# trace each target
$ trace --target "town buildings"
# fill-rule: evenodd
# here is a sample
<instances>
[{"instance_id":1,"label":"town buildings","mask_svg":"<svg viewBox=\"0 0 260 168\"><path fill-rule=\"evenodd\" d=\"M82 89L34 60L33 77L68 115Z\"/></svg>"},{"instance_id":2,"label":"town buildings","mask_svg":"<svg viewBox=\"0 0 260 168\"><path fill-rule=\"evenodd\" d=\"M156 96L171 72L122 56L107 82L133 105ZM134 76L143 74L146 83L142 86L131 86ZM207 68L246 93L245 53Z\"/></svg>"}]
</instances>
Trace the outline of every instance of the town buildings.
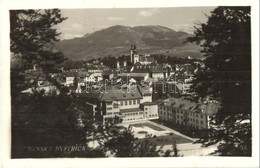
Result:
<instances>
[{"instance_id":1,"label":"town buildings","mask_svg":"<svg viewBox=\"0 0 260 168\"><path fill-rule=\"evenodd\" d=\"M116 119L120 122L125 122L141 120L154 119L158 118L158 105L151 102L152 98L152 94L147 89L143 91L141 86L135 85L129 85L125 87L114 85L115 86L110 85L105 87L102 91L90 91L92 92L78 94L77 96L85 99L86 104L87 108L93 115L97 120L101 120L105 122L110 119Z\"/></svg>"},{"instance_id":2,"label":"town buildings","mask_svg":"<svg viewBox=\"0 0 260 168\"><path fill-rule=\"evenodd\" d=\"M74 94L77 98L82 99L86 106L86 112L92 114L96 121L100 121L104 122L110 119L116 119L120 122L128 122L140 120L159 119L181 125L192 127L198 129L205 129L209 127L209 113L204 109L198 109L197 104L189 102L181 97L185 95L189 95L190 83L193 78L189 64L181 65L176 65L174 69L169 63L162 64L158 64L156 60L149 55L139 55L135 45L131 45L130 56L131 66L127 65L127 61L123 59L123 67L118 60L114 69L104 65L98 60L85 64L83 68L67 70L52 75L51 78L56 80L58 84L69 89L69 94ZM33 73L38 72L36 65L28 77L28 81L32 81L37 83L37 89L46 90L47 94L58 88L46 80L46 76L42 76L39 74L32 78ZM172 99L167 99L157 104L152 98L158 99L172 97L177 99L174 101L184 99L175 103ZM179 99L175 97L180 97Z\"/></svg>"}]
</instances>

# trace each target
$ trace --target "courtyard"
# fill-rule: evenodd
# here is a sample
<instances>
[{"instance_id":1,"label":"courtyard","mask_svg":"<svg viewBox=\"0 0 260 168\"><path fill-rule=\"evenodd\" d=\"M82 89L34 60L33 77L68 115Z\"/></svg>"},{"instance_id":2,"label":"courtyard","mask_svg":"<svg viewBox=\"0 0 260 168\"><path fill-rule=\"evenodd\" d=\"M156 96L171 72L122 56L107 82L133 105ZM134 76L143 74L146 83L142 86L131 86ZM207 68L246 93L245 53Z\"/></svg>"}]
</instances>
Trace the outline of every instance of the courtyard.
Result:
<instances>
[{"instance_id":1,"label":"courtyard","mask_svg":"<svg viewBox=\"0 0 260 168\"><path fill-rule=\"evenodd\" d=\"M172 129L156 123L149 121L139 121L141 122L131 123L124 123L121 125L125 127L129 127L132 129L135 139L136 137L136 142L141 142L145 140L147 140L152 143L154 143L157 145L171 145L175 143L177 144L192 143L193 141L193 139L182 134Z\"/></svg>"}]
</instances>

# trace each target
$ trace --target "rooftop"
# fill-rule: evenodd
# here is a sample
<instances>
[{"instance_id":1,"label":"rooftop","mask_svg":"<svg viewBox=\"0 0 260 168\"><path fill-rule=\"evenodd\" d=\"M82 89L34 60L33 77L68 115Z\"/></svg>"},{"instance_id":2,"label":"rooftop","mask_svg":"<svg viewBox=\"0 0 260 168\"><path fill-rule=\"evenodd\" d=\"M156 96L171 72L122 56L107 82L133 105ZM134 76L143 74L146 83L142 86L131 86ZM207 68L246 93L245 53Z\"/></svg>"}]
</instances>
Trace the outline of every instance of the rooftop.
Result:
<instances>
[{"instance_id":1,"label":"rooftop","mask_svg":"<svg viewBox=\"0 0 260 168\"><path fill-rule=\"evenodd\" d=\"M106 88L102 88L96 91L90 90L89 93L84 93L78 94L79 97L83 97L97 101L104 101L121 100L127 100L136 99L140 99L142 98L141 91L140 93L139 89L129 89L120 87L112 86L107 86Z\"/></svg>"},{"instance_id":2,"label":"rooftop","mask_svg":"<svg viewBox=\"0 0 260 168\"><path fill-rule=\"evenodd\" d=\"M157 105L157 103L155 102L145 102L143 103L140 104L142 105L148 106L153 105Z\"/></svg>"},{"instance_id":3,"label":"rooftop","mask_svg":"<svg viewBox=\"0 0 260 168\"><path fill-rule=\"evenodd\" d=\"M196 112L203 112L208 114L211 115L217 112L220 106L218 103L210 103L206 104L198 103L193 102L187 99L181 98L169 98L171 99L167 99L162 102L165 106L170 106L174 108L188 110Z\"/></svg>"},{"instance_id":4,"label":"rooftop","mask_svg":"<svg viewBox=\"0 0 260 168\"><path fill-rule=\"evenodd\" d=\"M117 76L121 77L123 76L127 76L132 77L130 76L135 77L144 77L149 73L122 73Z\"/></svg>"}]
</instances>

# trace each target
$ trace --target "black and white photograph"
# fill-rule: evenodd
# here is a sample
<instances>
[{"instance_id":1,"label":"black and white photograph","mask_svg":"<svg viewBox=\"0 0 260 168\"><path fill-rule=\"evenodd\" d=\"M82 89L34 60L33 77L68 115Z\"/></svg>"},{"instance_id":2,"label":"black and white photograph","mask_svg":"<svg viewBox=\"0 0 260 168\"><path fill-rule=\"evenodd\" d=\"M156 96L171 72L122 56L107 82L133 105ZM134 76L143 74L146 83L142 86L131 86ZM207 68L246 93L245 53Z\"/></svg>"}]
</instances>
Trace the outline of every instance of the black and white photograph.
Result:
<instances>
[{"instance_id":1,"label":"black and white photograph","mask_svg":"<svg viewBox=\"0 0 260 168\"><path fill-rule=\"evenodd\" d=\"M10 160L72 158L97 159L127 158L129 163L132 159L151 158L157 159L164 158L173 162L179 158L195 158L252 159L257 154L259 135L255 134L259 126L259 110L252 102L256 100L253 85L259 87L259 80L251 80L259 70L258 64L253 57L259 57L259 53L253 52L255 34L252 30L252 19L255 8L249 4L237 5L185 6L131 7L114 7L104 8L83 6L79 8L62 7L22 8L9 9L7 14L9 37L7 44L10 56L8 68L9 84L2 83L1 93L4 87L9 87L10 116L9 131ZM3 107L6 101L1 101ZM160 165L163 167L175 165ZM8 99L2 96L2 100Z\"/></svg>"}]
</instances>

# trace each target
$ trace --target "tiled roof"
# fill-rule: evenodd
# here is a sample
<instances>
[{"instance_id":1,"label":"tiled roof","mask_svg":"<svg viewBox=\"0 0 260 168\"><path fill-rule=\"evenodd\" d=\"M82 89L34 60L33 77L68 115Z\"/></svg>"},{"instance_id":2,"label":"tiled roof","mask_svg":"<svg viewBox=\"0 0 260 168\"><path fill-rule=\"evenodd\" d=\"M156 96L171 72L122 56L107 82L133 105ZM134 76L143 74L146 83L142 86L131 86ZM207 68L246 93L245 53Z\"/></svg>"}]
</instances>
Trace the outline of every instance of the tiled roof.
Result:
<instances>
[{"instance_id":1,"label":"tiled roof","mask_svg":"<svg viewBox=\"0 0 260 168\"><path fill-rule=\"evenodd\" d=\"M209 115L211 115L217 112L220 106L218 103L210 103L206 104L196 103L186 99L180 98L175 98L173 99L166 99L165 103L166 106L170 106L174 108L179 109L188 110L196 112L201 112L205 113Z\"/></svg>"},{"instance_id":2,"label":"tiled roof","mask_svg":"<svg viewBox=\"0 0 260 168\"><path fill-rule=\"evenodd\" d=\"M78 94L78 96L83 97L90 100L90 99L94 99L96 101L102 101L121 100L141 99L142 99L142 96L139 90L137 89L134 91L129 90L117 87L109 86L108 86L105 91L101 92L97 91L95 92L93 91L89 91L89 93L84 93Z\"/></svg>"},{"instance_id":3,"label":"tiled roof","mask_svg":"<svg viewBox=\"0 0 260 168\"><path fill-rule=\"evenodd\" d=\"M142 96L139 90L137 88L136 91L126 90L128 89L122 89L122 87L120 91L120 89L113 88L109 88L106 90L107 91L103 93L101 98L100 99L101 101L112 100L126 100L137 99L141 99L142 97Z\"/></svg>"},{"instance_id":4,"label":"tiled roof","mask_svg":"<svg viewBox=\"0 0 260 168\"><path fill-rule=\"evenodd\" d=\"M157 105L157 103L155 102L143 102L145 103L141 103L141 105L148 106L153 105Z\"/></svg>"},{"instance_id":5,"label":"tiled roof","mask_svg":"<svg viewBox=\"0 0 260 168\"><path fill-rule=\"evenodd\" d=\"M127 77L125 76L134 77L144 77L149 73L122 73L117 76L122 77Z\"/></svg>"}]
</instances>

